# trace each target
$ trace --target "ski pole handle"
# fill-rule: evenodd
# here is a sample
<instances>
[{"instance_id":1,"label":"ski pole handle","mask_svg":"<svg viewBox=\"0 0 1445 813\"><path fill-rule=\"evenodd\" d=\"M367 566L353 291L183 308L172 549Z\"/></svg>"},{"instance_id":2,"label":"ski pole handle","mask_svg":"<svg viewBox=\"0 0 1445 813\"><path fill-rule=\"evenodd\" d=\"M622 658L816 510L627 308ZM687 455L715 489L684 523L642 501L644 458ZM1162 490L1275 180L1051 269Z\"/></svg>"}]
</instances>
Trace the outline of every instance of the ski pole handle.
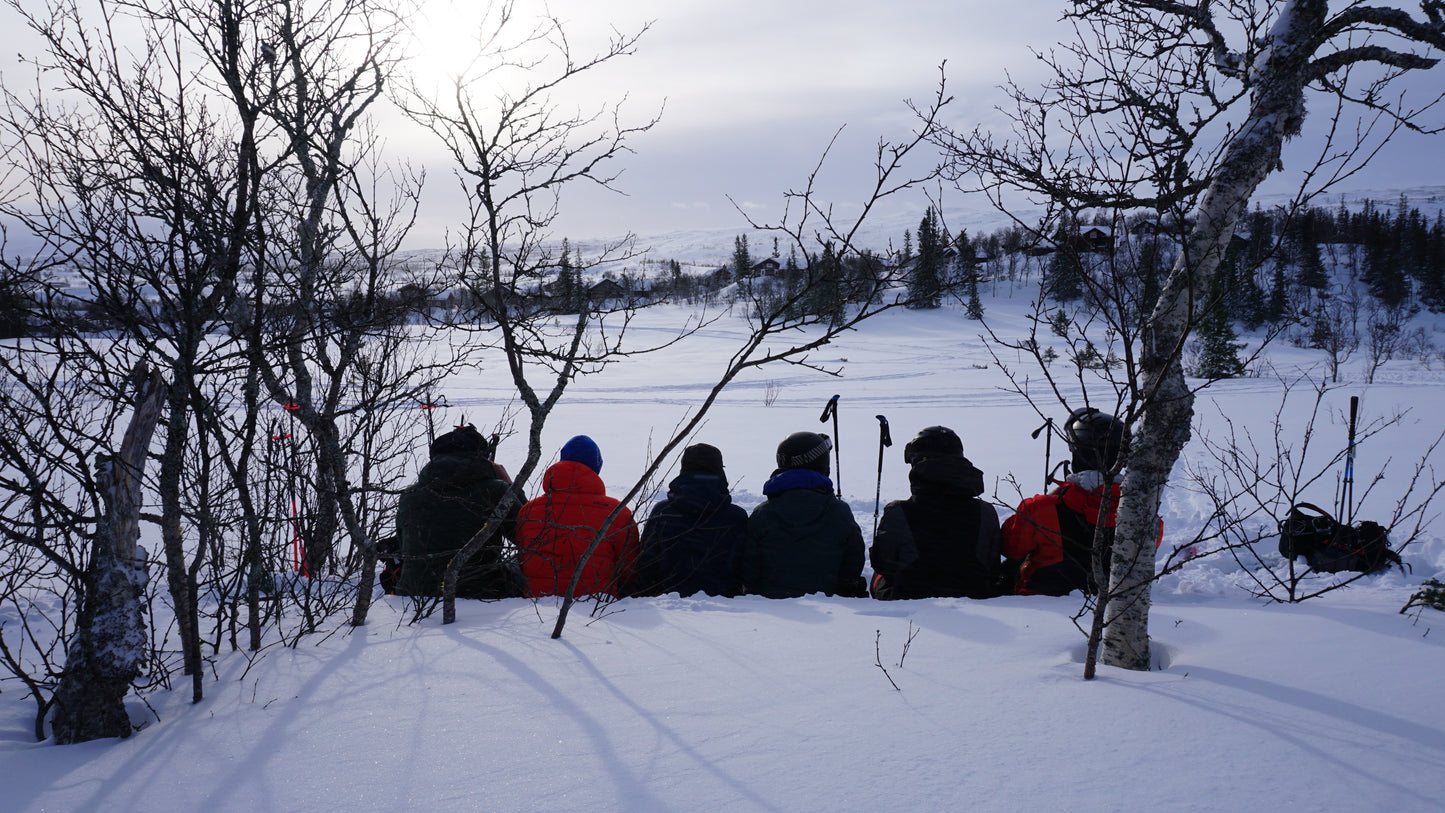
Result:
<instances>
[{"instance_id":1,"label":"ski pole handle","mask_svg":"<svg viewBox=\"0 0 1445 813\"><path fill-rule=\"evenodd\" d=\"M836 418L836 414L837 406L840 396L839 394L834 394L828 401L820 418L820 422L825 422L831 417Z\"/></svg>"},{"instance_id":2,"label":"ski pole handle","mask_svg":"<svg viewBox=\"0 0 1445 813\"><path fill-rule=\"evenodd\" d=\"M1045 461L1045 482L1044 487L1047 492L1052 478L1052 471L1050 467L1051 459L1051 445L1053 433L1052 431L1053 419L1047 418L1045 424L1032 432L1031 437L1036 440L1041 433L1047 430L1046 440Z\"/></svg>"}]
</instances>

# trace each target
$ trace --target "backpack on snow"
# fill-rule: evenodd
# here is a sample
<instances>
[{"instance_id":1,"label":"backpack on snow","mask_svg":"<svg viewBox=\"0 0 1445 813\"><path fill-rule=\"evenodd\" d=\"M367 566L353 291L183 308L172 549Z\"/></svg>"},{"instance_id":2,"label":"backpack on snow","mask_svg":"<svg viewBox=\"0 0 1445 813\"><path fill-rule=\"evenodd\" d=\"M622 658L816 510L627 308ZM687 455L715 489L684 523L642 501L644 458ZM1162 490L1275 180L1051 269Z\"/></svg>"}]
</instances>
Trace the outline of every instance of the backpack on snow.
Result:
<instances>
[{"instance_id":1,"label":"backpack on snow","mask_svg":"<svg viewBox=\"0 0 1445 813\"><path fill-rule=\"evenodd\" d=\"M1373 521L1363 521L1351 527L1336 521L1329 513L1310 503L1297 503L1291 507L1285 519L1279 521L1279 553L1288 560L1303 556L1312 570L1331 573L1344 571L1373 573L1393 565L1404 568L1401 558L1390 546L1386 529Z\"/></svg>"},{"instance_id":2,"label":"backpack on snow","mask_svg":"<svg viewBox=\"0 0 1445 813\"><path fill-rule=\"evenodd\" d=\"M400 544L399 535L394 535L376 541L378 576L379 583L385 594L394 594L396 583L400 576L402 561L400 557Z\"/></svg>"}]
</instances>

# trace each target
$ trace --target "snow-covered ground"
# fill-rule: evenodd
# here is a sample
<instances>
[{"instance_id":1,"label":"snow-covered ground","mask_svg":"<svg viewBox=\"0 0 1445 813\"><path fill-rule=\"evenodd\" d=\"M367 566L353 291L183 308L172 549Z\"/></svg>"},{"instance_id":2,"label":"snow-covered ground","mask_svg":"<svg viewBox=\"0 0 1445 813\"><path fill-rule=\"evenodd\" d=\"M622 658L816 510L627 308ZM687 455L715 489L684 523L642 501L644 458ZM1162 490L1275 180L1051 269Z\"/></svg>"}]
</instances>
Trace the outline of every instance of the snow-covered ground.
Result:
<instances>
[{"instance_id":1,"label":"snow-covered ground","mask_svg":"<svg viewBox=\"0 0 1445 813\"><path fill-rule=\"evenodd\" d=\"M1197 560L1159 581L1152 618L1156 671L1135 673L1104 667L1096 681L1082 681L1083 637L1073 623L1080 597L881 602L859 599L624 599L593 617L575 610L562 640L551 640L555 601L460 602L458 624L443 627L435 616L411 625L404 599L380 600L365 628L312 636L295 647L219 656L201 705L179 690L131 708L144 729L129 739L64 747L32 742L33 703L16 684L0 693L0 811L625 810L629 811L1024 810L1438 810L1445 801L1445 705L1438 697L1445 659L1445 614L1396 612L1424 578L1445 576L1445 524L1437 520L1405 556L1413 573L1387 572L1301 605L1271 604L1248 595L1239 565L1225 556ZM970 320L946 310L887 313L813 356L839 378L792 365L759 371L730 387L695 439L722 448L737 503L756 505L779 439L796 430L833 431L818 418L829 395L840 394L840 484L867 536L877 484L878 414L887 415L895 440L880 477L884 501L907 495L902 443L927 424L952 426L1004 507L1042 483L1044 445L1028 436L1043 418L1008 386ZM674 348L628 361L576 382L550 422L544 441L551 454L572 434L589 433L603 449L603 478L620 494L714 380L745 327L727 316ZM1310 453L1327 460L1346 439L1339 415L1357 394L1365 422L1408 408L1409 415L1360 446L1359 480L1385 475L1357 512L1362 519L1388 516L1414 461L1440 432L1445 370L1401 359L1390 363L1372 386L1349 382L1328 393ZM1228 421L1273 443L1275 414L1282 412L1286 444L1298 448L1310 396L1280 405L1281 380L1259 377L1217 383L1201 392L1199 430L1217 436ZM448 419L490 427L510 398L506 372L495 366L447 389ZM1197 533L1209 507L1180 478L1165 499L1166 551ZM1319 353L1279 343L1268 360L1285 380L1323 369ZM990 323L1003 337L1023 336L1025 296L1014 302L985 297ZM665 336L683 313L669 306L647 314L634 326L639 339ZM1333 471L1303 496L1333 505ZM1024 363L1047 415L1066 414ZM522 444L502 443L499 459L515 469ZM1359 357L1345 368L1358 383ZM1186 454L1203 465L1197 443Z\"/></svg>"}]
</instances>

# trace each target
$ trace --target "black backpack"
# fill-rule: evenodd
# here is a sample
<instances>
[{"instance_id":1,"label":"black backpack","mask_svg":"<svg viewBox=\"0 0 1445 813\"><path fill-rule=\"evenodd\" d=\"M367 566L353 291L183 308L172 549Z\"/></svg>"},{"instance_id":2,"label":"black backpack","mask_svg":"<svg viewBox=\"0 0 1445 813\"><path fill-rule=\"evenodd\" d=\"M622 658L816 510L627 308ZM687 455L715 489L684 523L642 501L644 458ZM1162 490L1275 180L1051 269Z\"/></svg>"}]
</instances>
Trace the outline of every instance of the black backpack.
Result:
<instances>
[{"instance_id":1,"label":"black backpack","mask_svg":"<svg viewBox=\"0 0 1445 813\"><path fill-rule=\"evenodd\" d=\"M389 595L395 593L395 586L400 574L402 563L400 556L400 543L398 535L393 535L376 541L377 565L378 569L377 574L379 583L384 592Z\"/></svg>"},{"instance_id":2,"label":"black backpack","mask_svg":"<svg viewBox=\"0 0 1445 813\"><path fill-rule=\"evenodd\" d=\"M1404 568L1401 558L1390 546L1386 529L1373 521L1363 521L1353 526L1345 525L1335 520L1329 513L1310 503L1298 503L1291 507L1285 519L1279 522L1279 553L1288 560L1303 556L1312 570L1333 573L1344 571L1373 573L1394 565Z\"/></svg>"}]
</instances>

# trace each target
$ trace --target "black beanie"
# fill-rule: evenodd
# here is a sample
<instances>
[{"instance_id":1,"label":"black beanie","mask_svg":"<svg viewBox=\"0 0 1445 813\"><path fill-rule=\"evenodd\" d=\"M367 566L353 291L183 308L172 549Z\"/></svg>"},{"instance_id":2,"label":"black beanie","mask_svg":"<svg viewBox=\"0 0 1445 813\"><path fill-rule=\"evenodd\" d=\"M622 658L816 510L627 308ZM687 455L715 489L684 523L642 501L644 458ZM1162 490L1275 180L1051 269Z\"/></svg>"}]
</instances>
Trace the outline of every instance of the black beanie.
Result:
<instances>
[{"instance_id":1,"label":"black beanie","mask_svg":"<svg viewBox=\"0 0 1445 813\"><path fill-rule=\"evenodd\" d=\"M430 445L429 453L432 458L444 455L473 456L490 457L491 450L485 437L470 423L436 438Z\"/></svg>"},{"instance_id":2,"label":"black beanie","mask_svg":"<svg viewBox=\"0 0 1445 813\"><path fill-rule=\"evenodd\" d=\"M796 432L784 439L777 448L776 461L779 469L810 469L826 476L830 473L828 453L833 449L831 441L826 434L808 432Z\"/></svg>"},{"instance_id":3,"label":"black beanie","mask_svg":"<svg viewBox=\"0 0 1445 813\"><path fill-rule=\"evenodd\" d=\"M703 443L687 446L681 457L680 466L682 473L699 472L725 477L723 458L720 450L713 446Z\"/></svg>"}]
</instances>

